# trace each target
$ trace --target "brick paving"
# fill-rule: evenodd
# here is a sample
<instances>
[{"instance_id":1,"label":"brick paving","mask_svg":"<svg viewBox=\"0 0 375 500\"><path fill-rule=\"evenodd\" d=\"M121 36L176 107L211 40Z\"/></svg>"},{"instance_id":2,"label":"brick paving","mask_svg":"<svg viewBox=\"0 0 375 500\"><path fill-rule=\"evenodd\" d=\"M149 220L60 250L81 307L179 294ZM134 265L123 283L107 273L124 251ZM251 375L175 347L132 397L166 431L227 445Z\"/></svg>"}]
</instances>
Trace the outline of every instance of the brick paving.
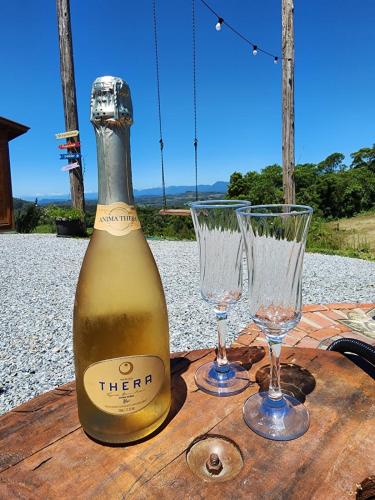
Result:
<instances>
[{"instance_id":1,"label":"brick paving","mask_svg":"<svg viewBox=\"0 0 375 500\"><path fill-rule=\"evenodd\" d=\"M361 316L375 308L375 303L358 304L350 303L336 303L334 304L309 304L304 306L302 318L297 327L289 332L284 339L283 345L295 347L320 348L325 349L332 342L337 339L342 337L359 339L370 344L375 345L375 329L372 337L363 334L347 325L340 322L340 320L350 320L349 314L352 316L357 313L357 317ZM251 323L241 331L238 337L232 345L237 347L252 345L265 345L266 342L263 335L258 327L255 324Z\"/></svg>"}]
</instances>

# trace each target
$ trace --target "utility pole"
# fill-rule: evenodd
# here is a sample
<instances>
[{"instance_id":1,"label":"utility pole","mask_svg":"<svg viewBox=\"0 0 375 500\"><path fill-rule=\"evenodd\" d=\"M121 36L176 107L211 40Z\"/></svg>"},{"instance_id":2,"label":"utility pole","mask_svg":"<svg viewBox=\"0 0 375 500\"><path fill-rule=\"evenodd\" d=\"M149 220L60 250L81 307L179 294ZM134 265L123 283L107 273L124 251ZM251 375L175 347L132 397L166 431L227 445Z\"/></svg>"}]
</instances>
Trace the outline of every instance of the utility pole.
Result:
<instances>
[{"instance_id":1,"label":"utility pole","mask_svg":"<svg viewBox=\"0 0 375 500\"><path fill-rule=\"evenodd\" d=\"M60 68L63 96L65 123L66 131L75 130L79 130L77 108L74 69L72 41L70 13L70 0L56 0L59 39L60 61ZM80 166L69 171L72 206L83 211L85 207L82 165L81 157L77 160L69 160L69 163L77 161ZM79 136L68 139L68 142L74 142L79 141ZM76 147L73 152L80 153L80 147Z\"/></svg>"},{"instance_id":2,"label":"utility pole","mask_svg":"<svg viewBox=\"0 0 375 500\"><path fill-rule=\"evenodd\" d=\"M294 177L295 155L295 138L294 134L295 130L294 119L294 18L294 0L282 0L282 153L283 175L283 182L284 202L288 204L295 204L295 188Z\"/></svg>"}]
</instances>

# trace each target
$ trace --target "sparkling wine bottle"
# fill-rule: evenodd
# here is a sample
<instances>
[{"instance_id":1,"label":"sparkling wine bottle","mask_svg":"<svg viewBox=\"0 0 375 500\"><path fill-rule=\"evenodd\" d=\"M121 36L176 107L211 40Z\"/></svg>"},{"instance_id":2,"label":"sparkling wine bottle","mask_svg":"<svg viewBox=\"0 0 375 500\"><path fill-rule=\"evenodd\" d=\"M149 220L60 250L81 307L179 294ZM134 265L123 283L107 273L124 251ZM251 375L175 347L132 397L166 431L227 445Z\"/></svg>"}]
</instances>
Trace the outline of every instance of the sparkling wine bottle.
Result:
<instances>
[{"instance_id":1,"label":"sparkling wine bottle","mask_svg":"<svg viewBox=\"0 0 375 500\"><path fill-rule=\"evenodd\" d=\"M73 331L75 364L79 417L84 430L96 440L111 443L124 443L141 439L159 427L168 414L171 402L170 381L168 321L165 299L160 278L153 256L142 232L134 205L132 185L130 149L130 127L132 123L132 106L129 87L121 78L107 76L98 78L94 81L91 98L91 119L96 133L98 165L98 202L93 234L83 261L75 296Z\"/></svg>"}]
</instances>

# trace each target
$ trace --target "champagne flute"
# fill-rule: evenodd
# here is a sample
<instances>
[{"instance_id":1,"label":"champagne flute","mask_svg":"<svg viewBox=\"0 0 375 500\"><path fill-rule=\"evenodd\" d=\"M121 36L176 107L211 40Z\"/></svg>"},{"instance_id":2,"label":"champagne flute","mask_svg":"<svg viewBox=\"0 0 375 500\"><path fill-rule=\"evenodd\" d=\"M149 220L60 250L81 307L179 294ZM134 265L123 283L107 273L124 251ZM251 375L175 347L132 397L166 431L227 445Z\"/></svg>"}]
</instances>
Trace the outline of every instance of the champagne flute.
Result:
<instances>
[{"instance_id":1,"label":"champagne flute","mask_svg":"<svg viewBox=\"0 0 375 500\"><path fill-rule=\"evenodd\" d=\"M239 363L228 361L226 353L225 341L227 329L227 317L230 307L240 299L242 292L242 268L243 252L242 237L236 216L236 209L249 206L251 202L235 200L209 200L193 202L190 206L199 249L200 263L200 285L202 298L213 306L217 320L218 336L217 356L215 361L206 363L196 370L195 379L197 386L205 392L217 396L229 396L243 391L250 383L248 374L244 367Z\"/></svg>"},{"instance_id":2,"label":"champagne flute","mask_svg":"<svg viewBox=\"0 0 375 500\"><path fill-rule=\"evenodd\" d=\"M269 390L252 395L245 403L243 411L246 424L254 431L264 437L275 440L290 440L298 437L305 433L309 426L309 411L295 398L282 392L280 384L280 358L282 342L286 334L299 323L301 317L302 295L302 276L303 260L307 234L313 210L309 206L287 205L262 205L237 209L237 216L244 240L248 265L250 314L255 324L259 326L265 335L269 346L271 368Z\"/></svg>"}]
</instances>

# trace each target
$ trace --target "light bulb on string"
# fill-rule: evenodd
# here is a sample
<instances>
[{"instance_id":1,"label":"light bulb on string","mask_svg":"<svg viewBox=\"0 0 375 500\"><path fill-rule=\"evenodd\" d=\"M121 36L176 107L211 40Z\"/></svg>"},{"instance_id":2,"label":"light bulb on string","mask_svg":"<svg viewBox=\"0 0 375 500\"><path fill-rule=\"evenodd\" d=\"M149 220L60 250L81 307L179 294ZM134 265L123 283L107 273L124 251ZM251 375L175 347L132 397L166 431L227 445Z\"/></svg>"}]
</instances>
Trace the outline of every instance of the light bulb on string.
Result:
<instances>
[{"instance_id":1,"label":"light bulb on string","mask_svg":"<svg viewBox=\"0 0 375 500\"><path fill-rule=\"evenodd\" d=\"M278 58L276 55L274 58L274 64L278 64Z\"/></svg>"},{"instance_id":2,"label":"light bulb on string","mask_svg":"<svg viewBox=\"0 0 375 500\"><path fill-rule=\"evenodd\" d=\"M218 21L215 27L217 31L221 31L222 25L224 21L223 19L219 17L218 20Z\"/></svg>"},{"instance_id":3,"label":"light bulb on string","mask_svg":"<svg viewBox=\"0 0 375 500\"><path fill-rule=\"evenodd\" d=\"M256 56L258 52L258 50L257 45L253 45L253 50L252 52L254 56Z\"/></svg>"}]
</instances>

